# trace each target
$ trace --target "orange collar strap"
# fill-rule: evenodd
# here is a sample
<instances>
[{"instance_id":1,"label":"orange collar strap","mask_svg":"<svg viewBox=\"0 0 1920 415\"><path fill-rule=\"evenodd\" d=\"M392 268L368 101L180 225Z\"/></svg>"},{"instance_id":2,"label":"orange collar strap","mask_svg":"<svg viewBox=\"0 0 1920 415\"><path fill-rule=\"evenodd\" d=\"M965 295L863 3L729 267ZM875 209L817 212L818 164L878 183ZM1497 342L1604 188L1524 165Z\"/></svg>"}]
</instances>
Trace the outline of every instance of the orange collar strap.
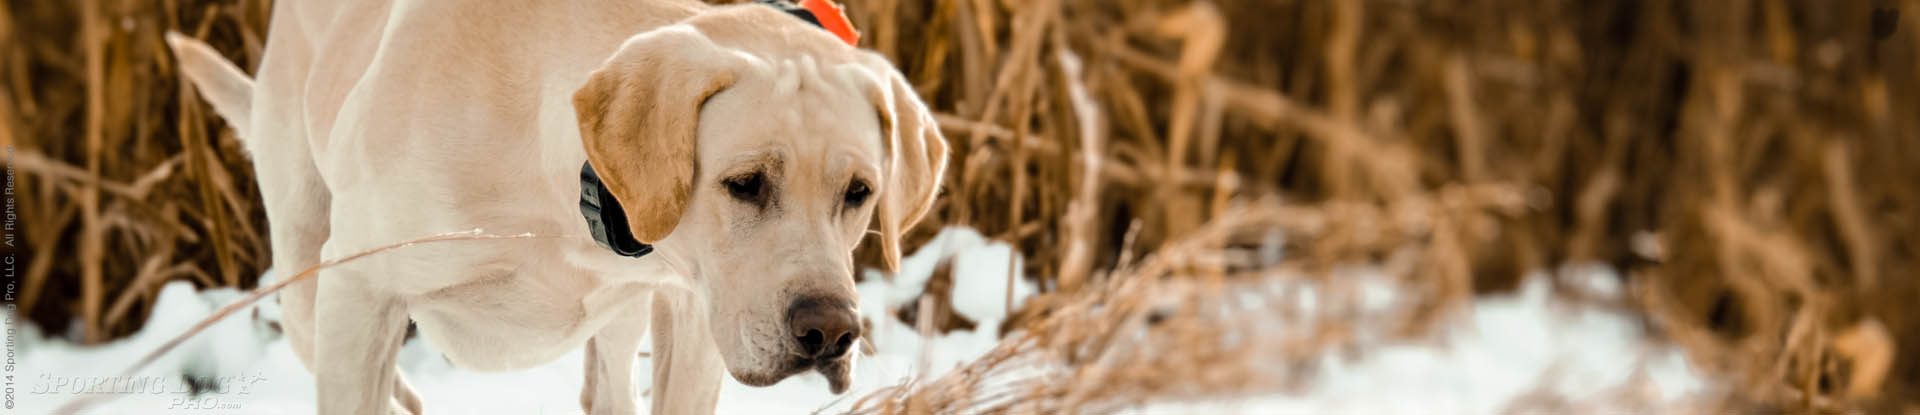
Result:
<instances>
[{"instance_id":1,"label":"orange collar strap","mask_svg":"<svg viewBox=\"0 0 1920 415\"><path fill-rule=\"evenodd\" d=\"M857 47L861 34L850 23L847 19L842 8L831 0L801 0L799 5L811 13L821 27L838 37L848 45Z\"/></svg>"}]
</instances>

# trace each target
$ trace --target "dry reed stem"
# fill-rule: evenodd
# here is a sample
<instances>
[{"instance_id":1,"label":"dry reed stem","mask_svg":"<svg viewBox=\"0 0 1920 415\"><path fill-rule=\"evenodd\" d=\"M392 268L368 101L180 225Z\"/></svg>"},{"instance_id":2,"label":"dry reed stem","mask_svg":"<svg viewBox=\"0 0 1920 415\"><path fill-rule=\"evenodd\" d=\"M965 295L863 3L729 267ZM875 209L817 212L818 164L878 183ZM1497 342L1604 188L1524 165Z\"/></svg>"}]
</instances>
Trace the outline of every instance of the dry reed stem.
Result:
<instances>
[{"instance_id":1,"label":"dry reed stem","mask_svg":"<svg viewBox=\"0 0 1920 415\"><path fill-rule=\"evenodd\" d=\"M79 320L84 331L84 341L91 343L105 339L101 329L100 308L104 293L102 269L105 239L100 224L100 193L97 183L86 186L79 198L82 234L79 252L82 291L80 297L82 313ZM86 1L81 7L80 37L85 59L87 116L85 135L87 170L90 176L99 177L101 172L101 154L107 151L103 146L104 90L103 60L101 48L98 3Z\"/></svg>"},{"instance_id":2,"label":"dry reed stem","mask_svg":"<svg viewBox=\"0 0 1920 415\"><path fill-rule=\"evenodd\" d=\"M1075 190L1075 197L1066 208L1065 227L1069 241L1063 255L1062 265L1056 277L1064 290L1072 290L1078 287L1091 271L1095 246L1095 223L1103 164L1101 155L1104 137L1101 127L1103 120L1100 110L1087 91L1079 56L1065 49L1057 51L1054 56L1068 90L1069 103L1080 133L1079 183ZM1009 280L1007 288L1008 301L1010 310L1013 281Z\"/></svg>"},{"instance_id":3,"label":"dry reed stem","mask_svg":"<svg viewBox=\"0 0 1920 415\"><path fill-rule=\"evenodd\" d=\"M1849 160L1853 159L1847 146L1840 142L1828 142L1823 157L1822 170L1827 188L1831 193L1832 216L1845 244L1854 278L1859 281L1862 289L1873 289L1879 285L1879 248L1871 241L1880 240L1868 226L1865 214L1859 204L1855 181L1847 165Z\"/></svg>"}]
</instances>

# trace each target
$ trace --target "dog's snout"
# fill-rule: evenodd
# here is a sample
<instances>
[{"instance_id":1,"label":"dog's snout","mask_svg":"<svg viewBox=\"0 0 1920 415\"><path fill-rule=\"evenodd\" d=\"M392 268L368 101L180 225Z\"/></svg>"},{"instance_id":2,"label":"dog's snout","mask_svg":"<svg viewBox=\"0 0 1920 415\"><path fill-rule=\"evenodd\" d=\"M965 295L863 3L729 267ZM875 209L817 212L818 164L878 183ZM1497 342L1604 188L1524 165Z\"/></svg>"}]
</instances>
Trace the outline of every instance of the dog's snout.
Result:
<instances>
[{"instance_id":1,"label":"dog's snout","mask_svg":"<svg viewBox=\"0 0 1920 415\"><path fill-rule=\"evenodd\" d=\"M810 358L836 358L845 355L860 335L860 326L851 303L844 301L836 301L818 298L802 298L792 303L788 310L789 330L794 337L801 353Z\"/></svg>"}]
</instances>

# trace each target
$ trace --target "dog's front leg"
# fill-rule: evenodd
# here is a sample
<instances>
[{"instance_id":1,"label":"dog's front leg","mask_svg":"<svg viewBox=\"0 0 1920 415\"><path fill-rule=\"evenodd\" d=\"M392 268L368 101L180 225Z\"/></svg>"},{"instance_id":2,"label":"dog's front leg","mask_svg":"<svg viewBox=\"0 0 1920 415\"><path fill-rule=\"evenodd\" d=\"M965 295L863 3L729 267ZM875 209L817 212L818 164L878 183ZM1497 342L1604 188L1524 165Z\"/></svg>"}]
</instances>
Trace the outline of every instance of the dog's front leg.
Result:
<instances>
[{"instance_id":1,"label":"dog's front leg","mask_svg":"<svg viewBox=\"0 0 1920 415\"><path fill-rule=\"evenodd\" d=\"M653 368L654 372L651 396L653 414L710 414L714 412L720 385L726 369L713 338L705 312L706 306L686 292L661 292L653 299Z\"/></svg>"},{"instance_id":2,"label":"dog's front leg","mask_svg":"<svg viewBox=\"0 0 1920 415\"><path fill-rule=\"evenodd\" d=\"M362 277L351 270L326 270L319 275L319 288L315 306L316 336L315 370L319 415L405 413L393 400L396 377L395 356L403 340L407 318L403 304L391 296L372 292L365 288Z\"/></svg>"},{"instance_id":3,"label":"dog's front leg","mask_svg":"<svg viewBox=\"0 0 1920 415\"><path fill-rule=\"evenodd\" d=\"M586 379L581 394L582 409L590 414L636 414L638 409L633 378L633 367L649 321L649 301L641 300L636 303L622 308L618 311L619 315L589 339L586 348Z\"/></svg>"}]
</instances>

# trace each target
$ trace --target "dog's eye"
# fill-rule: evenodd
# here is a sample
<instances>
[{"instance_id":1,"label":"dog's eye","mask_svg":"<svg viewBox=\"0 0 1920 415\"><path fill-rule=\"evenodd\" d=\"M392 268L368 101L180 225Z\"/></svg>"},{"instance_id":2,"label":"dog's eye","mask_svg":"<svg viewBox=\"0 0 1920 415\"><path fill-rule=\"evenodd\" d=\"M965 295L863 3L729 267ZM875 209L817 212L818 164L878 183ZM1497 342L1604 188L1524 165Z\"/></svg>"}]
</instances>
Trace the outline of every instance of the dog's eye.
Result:
<instances>
[{"instance_id":1,"label":"dog's eye","mask_svg":"<svg viewBox=\"0 0 1920 415\"><path fill-rule=\"evenodd\" d=\"M848 208L856 208L862 205L868 199L871 194L871 189L864 181L854 180L848 187L844 195L844 202Z\"/></svg>"},{"instance_id":2,"label":"dog's eye","mask_svg":"<svg viewBox=\"0 0 1920 415\"><path fill-rule=\"evenodd\" d=\"M723 180L723 184L733 198L745 202L757 204L764 199L765 183L763 174L756 172L733 177Z\"/></svg>"}]
</instances>

